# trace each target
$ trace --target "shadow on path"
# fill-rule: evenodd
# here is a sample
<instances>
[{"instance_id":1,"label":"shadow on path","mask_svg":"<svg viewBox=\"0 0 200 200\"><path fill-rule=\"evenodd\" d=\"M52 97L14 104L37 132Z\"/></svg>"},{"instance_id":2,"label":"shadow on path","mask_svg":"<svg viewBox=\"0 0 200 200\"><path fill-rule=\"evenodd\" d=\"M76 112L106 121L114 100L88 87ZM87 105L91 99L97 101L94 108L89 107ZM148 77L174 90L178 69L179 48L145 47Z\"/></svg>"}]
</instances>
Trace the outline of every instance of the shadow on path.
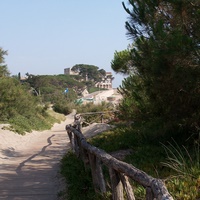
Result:
<instances>
[{"instance_id":1,"label":"shadow on path","mask_svg":"<svg viewBox=\"0 0 200 200\"><path fill-rule=\"evenodd\" d=\"M16 172L19 176L22 172L22 167L25 166L26 163L30 161L34 158L42 153L44 153L47 147L51 145L52 145L51 138L55 136L54 134L47 139L48 144L42 148L42 150L38 153L33 155L21 163L19 165L16 170Z\"/></svg>"},{"instance_id":2,"label":"shadow on path","mask_svg":"<svg viewBox=\"0 0 200 200\"><path fill-rule=\"evenodd\" d=\"M11 156L2 163L0 165L0 199L9 200L55 200L59 199L58 197L59 187L58 176L60 161L67 150L67 145L69 142L66 132L58 132L60 133L54 134L47 138L47 145L43 146L39 152L34 154L30 156L30 153L26 155L16 152L17 157ZM24 159L24 161L21 160Z\"/></svg>"}]
</instances>

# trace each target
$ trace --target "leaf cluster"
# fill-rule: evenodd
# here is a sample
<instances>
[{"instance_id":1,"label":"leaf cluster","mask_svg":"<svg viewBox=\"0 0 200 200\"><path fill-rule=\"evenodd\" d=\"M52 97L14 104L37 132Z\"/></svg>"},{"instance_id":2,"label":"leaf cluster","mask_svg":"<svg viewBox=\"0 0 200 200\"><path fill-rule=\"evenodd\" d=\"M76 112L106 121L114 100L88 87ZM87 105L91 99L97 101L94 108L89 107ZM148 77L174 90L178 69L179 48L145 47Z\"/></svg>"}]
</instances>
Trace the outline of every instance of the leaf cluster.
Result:
<instances>
[{"instance_id":1,"label":"leaf cluster","mask_svg":"<svg viewBox=\"0 0 200 200\"><path fill-rule=\"evenodd\" d=\"M127 6L123 3L124 8L130 17L126 23L127 35L134 41L131 49L116 53L111 67L118 72L129 73L131 76L124 80L121 87L119 89L124 98L122 102L121 107L124 116L127 116L133 120L150 120L157 117L167 121L176 122L178 127L183 127L191 131L197 130L200 126L199 122L200 104L198 103L200 94L199 86L200 66L200 27L199 23L200 17L200 5L199 1L176 1L172 0L162 1L152 0L154 1L138 0L133 1L129 0Z\"/></svg>"},{"instance_id":2,"label":"leaf cluster","mask_svg":"<svg viewBox=\"0 0 200 200\"><path fill-rule=\"evenodd\" d=\"M7 120L19 114L20 115L24 114L27 118L28 117L33 114L36 114L39 101L39 99L38 98L34 98L30 92L28 92L24 86L16 79L8 77L6 77L0 79L0 89L1 93L0 98L0 107L1 111L0 116L1 120Z\"/></svg>"},{"instance_id":3,"label":"leaf cluster","mask_svg":"<svg viewBox=\"0 0 200 200\"><path fill-rule=\"evenodd\" d=\"M86 76L87 78L87 79L95 83L96 82L98 82L102 80L102 76L103 78L106 74L105 70L103 69L99 69L99 67L92 65L82 64L78 64L72 67L72 71L79 73L79 75L84 79L82 80L86 80Z\"/></svg>"},{"instance_id":4,"label":"leaf cluster","mask_svg":"<svg viewBox=\"0 0 200 200\"><path fill-rule=\"evenodd\" d=\"M124 161L131 164L139 169L144 171L150 175L164 180L168 190L174 199L181 200L191 200L200 198L200 193L199 189L200 185L200 165L199 160L200 156L199 151L199 142L196 141L195 148L192 147L185 143L189 146L180 146L181 142L180 138L177 143L170 138L169 134L162 136L155 133L156 129L155 124L153 129L149 125L137 123L131 128L127 126L119 126L112 130L107 131L103 133L89 139L89 142L93 145L108 152L115 153L120 152L120 150L124 150L128 151L131 149L133 153L126 156ZM145 192L143 187L133 182L134 193L137 199L145 199ZM156 126L159 128L159 124ZM143 129L140 127L143 126ZM171 136L173 135L171 132Z\"/></svg>"},{"instance_id":5,"label":"leaf cluster","mask_svg":"<svg viewBox=\"0 0 200 200\"><path fill-rule=\"evenodd\" d=\"M5 60L5 55L7 55L7 51L4 51L1 47L0 49L0 77L4 77L9 76L10 72L8 70L7 65L4 64Z\"/></svg>"},{"instance_id":6,"label":"leaf cluster","mask_svg":"<svg viewBox=\"0 0 200 200\"><path fill-rule=\"evenodd\" d=\"M22 85L19 80L14 78L8 77L2 77L0 80L0 107L1 111L0 115L1 123L7 123L11 124L10 130L23 134L26 132L30 132L33 130L40 130L49 129L56 120L54 117L50 117L46 112L47 108L41 104L40 98L32 94L27 85Z\"/></svg>"},{"instance_id":7,"label":"leaf cluster","mask_svg":"<svg viewBox=\"0 0 200 200\"><path fill-rule=\"evenodd\" d=\"M28 79L24 82L29 83L30 87L34 88L37 92L42 98L43 102L46 102L55 103L59 101L66 100L71 101L75 99L77 97L76 92L80 89L84 88L84 84L75 80L69 75L36 75L38 76L28 74ZM68 87L68 93L65 94L64 92Z\"/></svg>"}]
</instances>

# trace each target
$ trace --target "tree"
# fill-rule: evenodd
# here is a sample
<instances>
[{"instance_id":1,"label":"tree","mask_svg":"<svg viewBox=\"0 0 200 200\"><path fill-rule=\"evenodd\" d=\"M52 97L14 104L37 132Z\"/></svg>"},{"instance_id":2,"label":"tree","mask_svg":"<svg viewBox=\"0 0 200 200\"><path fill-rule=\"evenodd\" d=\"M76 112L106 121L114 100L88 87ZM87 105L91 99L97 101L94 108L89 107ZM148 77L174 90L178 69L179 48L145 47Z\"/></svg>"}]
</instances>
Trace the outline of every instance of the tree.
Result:
<instances>
[{"instance_id":1,"label":"tree","mask_svg":"<svg viewBox=\"0 0 200 200\"><path fill-rule=\"evenodd\" d=\"M13 118L18 115L22 115L28 117L37 113L38 101L38 99L34 98L28 91L20 82L20 81L14 78L6 77L4 77L0 79L0 89L1 93L0 98L0 109L1 111L0 116L1 120L8 120L11 118Z\"/></svg>"},{"instance_id":2,"label":"tree","mask_svg":"<svg viewBox=\"0 0 200 200\"><path fill-rule=\"evenodd\" d=\"M130 74L133 68L132 69L131 54L131 50L129 49L125 49L127 50L119 51L120 52L116 51L115 51L114 55L114 59L111 62L111 67L115 72L123 74Z\"/></svg>"},{"instance_id":3,"label":"tree","mask_svg":"<svg viewBox=\"0 0 200 200\"><path fill-rule=\"evenodd\" d=\"M102 69L98 70L98 71L100 75L101 76L105 77L106 75L106 71L103 69Z\"/></svg>"},{"instance_id":4,"label":"tree","mask_svg":"<svg viewBox=\"0 0 200 200\"><path fill-rule=\"evenodd\" d=\"M4 51L1 47L0 50L0 77L3 77L11 75L10 74L8 70L7 65L4 64L4 56L7 55L7 51Z\"/></svg>"},{"instance_id":5,"label":"tree","mask_svg":"<svg viewBox=\"0 0 200 200\"><path fill-rule=\"evenodd\" d=\"M143 98L148 99L148 104L152 107L147 109L151 112L151 116L164 118L162 120L176 121L179 125L190 128L193 126L200 127L199 119L200 107L199 101L200 93L200 84L199 80L200 74L200 26L199 22L200 18L200 2L191 0L184 1L178 0L154 0L150 1L144 0L128 0L128 7L123 2L123 7L129 15L129 19L126 23L127 34L131 40L133 40L134 46L131 50L131 66L122 63L121 68L116 65L112 67L118 71L134 71L138 77L137 79L133 78L132 81L136 83L138 89L144 94ZM125 85L121 88L122 94L126 90L132 90ZM131 98L135 99L134 94L135 91L131 91ZM126 63L127 59L120 59Z\"/></svg>"},{"instance_id":6,"label":"tree","mask_svg":"<svg viewBox=\"0 0 200 200\"><path fill-rule=\"evenodd\" d=\"M84 80L92 81L97 82L101 81L102 77L104 77L106 72L104 72L106 71L102 69L98 70L100 69L96 66L92 65L80 64L78 64L72 67L72 71L78 72L80 76L82 76Z\"/></svg>"}]
</instances>

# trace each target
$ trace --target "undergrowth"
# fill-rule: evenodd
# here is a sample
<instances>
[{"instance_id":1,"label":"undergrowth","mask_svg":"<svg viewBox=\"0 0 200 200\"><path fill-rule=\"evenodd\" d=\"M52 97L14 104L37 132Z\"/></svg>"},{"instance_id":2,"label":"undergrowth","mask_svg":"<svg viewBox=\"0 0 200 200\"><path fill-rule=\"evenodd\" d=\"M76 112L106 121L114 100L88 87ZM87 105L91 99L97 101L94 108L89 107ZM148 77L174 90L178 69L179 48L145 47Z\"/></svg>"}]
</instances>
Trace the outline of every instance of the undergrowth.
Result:
<instances>
[{"instance_id":1,"label":"undergrowth","mask_svg":"<svg viewBox=\"0 0 200 200\"><path fill-rule=\"evenodd\" d=\"M65 119L64 115L56 113L57 112L51 111L47 111L44 113L40 113L33 115L27 116L19 115L19 114L8 120L8 123L10 123L10 126L6 129L8 129L17 133L23 135L27 132L31 132L33 130L39 131L46 130L50 129L54 123L59 123L63 120Z\"/></svg>"},{"instance_id":2,"label":"undergrowth","mask_svg":"<svg viewBox=\"0 0 200 200\"><path fill-rule=\"evenodd\" d=\"M93 187L92 182L91 172L89 168L85 169L83 162L81 160L77 158L75 154L71 152L68 152L62 160L61 163L62 163L61 168L61 173L65 178L66 176L68 188L67 189L67 195L66 199L69 200L104 200L109 199L105 196L100 195L102 194L96 194Z\"/></svg>"},{"instance_id":3,"label":"undergrowth","mask_svg":"<svg viewBox=\"0 0 200 200\"><path fill-rule=\"evenodd\" d=\"M176 145L170 145L174 141L172 132L171 136L167 131L167 135L155 133L155 128L151 130L149 126L140 128L141 127L135 123L134 127L126 126L119 126L114 129L98 135L88 140L93 145L104 150L108 153L119 150L131 149L133 153L127 156L124 161L131 164L139 169L156 178L160 178L165 182L169 192L177 200L195 200L200 198L200 179L199 156L199 145L194 152L191 147L192 142L183 148L179 148L179 145L182 145L183 138L180 140L176 140ZM89 181L90 173L85 171L82 161L78 160L74 155L70 154L63 159L63 170L69 170L65 174L69 184L69 192L71 196L77 197L77 192L81 187L77 187L75 186L81 182L83 178ZM133 182L136 199L145 199L145 189ZM178 172L168 165L176 166L177 162L182 166L184 162L187 165L182 169L183 173ZM99 197L91 195L88 193L87 199L99 199ZM90 185L86 191L92 192L92 186ZM70 174L73 170L75 174ZM74 166L77 170L78 171L74 171ZM188 171L191 173L184 173ZM77 164L79 167L75 167ZM191 175L192 171L194 175ZM83 196L86 196L85 192ZM105 197L101 199L106 199ZM187 145L186 141L185 145ZM92 182L91 177L90 180Z\"/></svg>"}]
</instances>

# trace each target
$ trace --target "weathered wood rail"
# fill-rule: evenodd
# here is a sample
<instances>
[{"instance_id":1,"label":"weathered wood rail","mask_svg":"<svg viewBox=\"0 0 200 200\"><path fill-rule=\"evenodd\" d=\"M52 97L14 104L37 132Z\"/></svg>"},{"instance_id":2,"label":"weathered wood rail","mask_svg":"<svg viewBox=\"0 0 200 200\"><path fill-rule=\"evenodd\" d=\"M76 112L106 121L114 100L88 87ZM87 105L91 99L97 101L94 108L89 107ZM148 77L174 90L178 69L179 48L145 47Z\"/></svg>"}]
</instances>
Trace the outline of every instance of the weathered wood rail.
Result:
<instances>
[{"instance_id":1,"label":"weathered wood rail","mask_svg":"<svg viewBox=\"0 0 200 200\"><path fill-rule=\"evenodd\" d=\"M136 168L132 165L116 159L109 154L102 150L88 143L83 135L81 131L81 125L79 119L75 117L75 123L65 126L73 149L77 156L83 160L85 166L90 166L92 175L93 184L96 192L101 192L102 194L106 193L106 186L103 172L102 167L103 165L108 166L111 185L112 193L112 200L125 200L124 194L126 194L126 199L131 200L135 200L136 198L132 187L129 181L131 179L138 184L142 185L146 191L146 200L173 200L173 197L169 193L165 185L162 180L154 178L150 176L143 171Z\"/></svg>"},{"instance_id":2,"label":"weathered wood rail","mask_svg":"<svg viewBox=\"0 0 200 200\"><path fill-rule=\"evenodd\" d=\"M90 116L93 115L94 116L95 114L96 118L93 122L97 122L99 117L101 123L104 123L105 117L105 115L111 114L114 115L119 111L100 111L98 112L92 112L80 113L79 115L83 116L82 117L86 116ZM92 123L87 123L90 124Z\"/></svg>"}]
</instances>

